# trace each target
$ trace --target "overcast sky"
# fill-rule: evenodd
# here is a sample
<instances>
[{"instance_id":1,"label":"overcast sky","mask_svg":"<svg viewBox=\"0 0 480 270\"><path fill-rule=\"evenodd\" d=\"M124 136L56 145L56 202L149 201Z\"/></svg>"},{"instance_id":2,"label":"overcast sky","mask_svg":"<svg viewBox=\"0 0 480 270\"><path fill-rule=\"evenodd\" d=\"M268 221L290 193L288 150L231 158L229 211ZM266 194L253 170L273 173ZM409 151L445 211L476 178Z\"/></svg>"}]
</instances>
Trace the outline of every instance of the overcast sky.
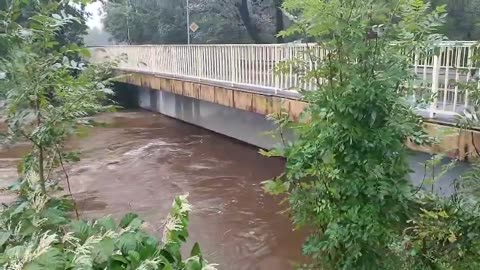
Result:
<instances>
[{"instance_id":1,"label":"overcast sky","mask_svg":"<svg viewBox=\"0 0 480 270\"><path fill-rule=\"evenodd\" d=\"M101 20L103 15L102 4L99 2L94 2L92 3L87 5L86 7L86 11L88 11L91 15L91 17L87 20L87 24L90 28L94 28L95 27L100 29L104 28L103 27Z\"/></svg>"}]
</instances>

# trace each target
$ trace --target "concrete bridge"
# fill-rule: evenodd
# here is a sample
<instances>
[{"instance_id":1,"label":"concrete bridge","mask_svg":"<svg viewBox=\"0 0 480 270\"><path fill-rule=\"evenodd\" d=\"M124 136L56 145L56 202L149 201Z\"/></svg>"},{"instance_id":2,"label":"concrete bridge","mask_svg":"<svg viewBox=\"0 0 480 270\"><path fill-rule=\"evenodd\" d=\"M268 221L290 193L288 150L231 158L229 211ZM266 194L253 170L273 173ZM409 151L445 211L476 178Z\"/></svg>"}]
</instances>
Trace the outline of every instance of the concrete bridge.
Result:
<instances>
[{"instance_id":1,"label":"concrete bridge","mask_svg":"<svg viewBox=\"0 0 480 270\"><path fill-rule=\"evenodd\" d=\"M305 44L287 44L255 45L158 45L93 47L91 61L98 62L120 59L117 72L128 75L121 78L122 82L135 87L140 106L217 132L263 148L271 148L276 142L263 134L274 127L264 116L283 110L287 111L292 119L297 119L307 105L297 90L314 90L316 82L303 78L301 72L294 72L293 66L287 66L286 72L280 73L275 72L275 68L278 64L295 58L304 60L304 70L313 70L327 53L325 50ZM440 54L422 57L418 54L412 57L412 72L418 77L414 84L418 91L408 99L415 102L414 109L432 123L426 123L427 130L433 134L444 133L447 128L449 134L440 144L430 148L419 148L412 145L414 149L429 152L447 152L452 156L464 157L473 151L472 136L475 141L477 136L475 132L465 132L443 125L470 106L468 92L458 86L457 82L465 82L471 79L477 71L470 59L474 52L474 42L461 42L446 42L439 45ZM418 102L432 95L436 96L433 101Z\"/></svg>"}]
</instances>

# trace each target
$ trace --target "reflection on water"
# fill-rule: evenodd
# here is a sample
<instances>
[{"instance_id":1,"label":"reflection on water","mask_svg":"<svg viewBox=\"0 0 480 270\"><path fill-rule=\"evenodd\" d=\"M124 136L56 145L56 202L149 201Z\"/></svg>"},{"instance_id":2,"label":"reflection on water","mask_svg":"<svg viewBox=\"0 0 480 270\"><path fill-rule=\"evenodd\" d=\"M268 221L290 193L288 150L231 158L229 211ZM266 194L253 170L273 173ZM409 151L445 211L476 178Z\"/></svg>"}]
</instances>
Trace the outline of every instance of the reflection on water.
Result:
<instances>
[{"instance_id":1,"label":"reflection on water","mask_svg":"<svg viewBox=\"0 0 480 270\"><path fill-rule=\"evenodd\" d=\"M283 168L283 161L263 158L257 153L257 149L205 130L150 112L124 112L104 115L100 119L109 123L106 127L93 129L89 137L75 142L75 146L81 148L84 153L83 160L69 168L76 200L84 217L99 217L108 214L119 216L130 211L137 212L148 221L150 229L158 234L163 230L162 226L174 196L187 193L193 208L191 219L189 246L196 241L200 243L208 260L219 264L219 269L277 269L292 269L292 262L301 261L301 245L303 238L301 234L293 231L289 219L279 213L278 201L263 192L260 182L279 174Z\"/></svg>"}]
</instances>

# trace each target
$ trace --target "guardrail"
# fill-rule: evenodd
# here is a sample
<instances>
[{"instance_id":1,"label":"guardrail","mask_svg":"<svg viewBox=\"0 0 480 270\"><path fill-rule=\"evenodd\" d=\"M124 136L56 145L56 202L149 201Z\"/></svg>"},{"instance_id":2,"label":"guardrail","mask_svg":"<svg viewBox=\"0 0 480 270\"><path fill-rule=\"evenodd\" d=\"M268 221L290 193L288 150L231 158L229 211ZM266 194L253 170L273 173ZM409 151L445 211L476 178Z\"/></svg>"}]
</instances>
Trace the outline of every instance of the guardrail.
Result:
<instances>
[{"instance_id":1,"label":"guardrail","mask_svg":"<svg viewBox=\"0 0 480 270\"><path fill-rule=\"evenodd\" d=\"M247 44L243 45L141 45L137 46L127 45L96 47L91 47L92 55L91 61L104 61L108 59L121 58L118 69L141 72L145 72L197 80L226 83L239 86L267 88L276 94L278 90L295 92L299 89L310 90L315 88L315 82L311 80L304 80L302 74L292 65L286 66L282 73L275 72L275 67L282 62L293 59L305 59L306 71L317 68L317 61L309 61L310 57L321 60L327 55L327 51L319 47L306 44L270 44L266 45ZM412 72L418 76L415 85L419 90L411 99L420 100L425 97L425 91L428 95L435 94L434 100L419 105L417 109L428 117L449 116L455 115L469 106L468 93L458 87L458 82L470 81L474 73L478 68L473 66L471 58L477 48L474 42L453 41L441 43L438 47L439 54L427 56L412 55ZM310 55L305 54L307 50Z\"/></svg>"}]
</instances>

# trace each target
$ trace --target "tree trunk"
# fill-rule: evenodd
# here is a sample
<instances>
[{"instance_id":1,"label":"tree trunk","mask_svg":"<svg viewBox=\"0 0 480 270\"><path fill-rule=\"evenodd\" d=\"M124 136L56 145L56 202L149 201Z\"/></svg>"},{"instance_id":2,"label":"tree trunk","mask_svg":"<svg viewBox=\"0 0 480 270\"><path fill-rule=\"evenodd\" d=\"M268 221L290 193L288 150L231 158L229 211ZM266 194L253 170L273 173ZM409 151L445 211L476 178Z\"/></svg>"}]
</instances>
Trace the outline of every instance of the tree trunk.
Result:
<instances>
[{"instance_id":1,"label":"tree trunk","mask_svg":"<svg viewBox=\"0 0 480 270\"><path fill-rule=\"evenodd\" d=\"M279 33L284 30L284 19L283 15L282 6L283 0L274 0L275 7L276 27L275 31L277 42L278 43L284 43L284 38L280 36L278 36Z\"/></svg>"},{"instance_id":2,"label":"tree trunk","mask_svg":"<svg viewBox=\"0 0 480 270\"><path fill-rule=\"evenodd\" d=\"M258 30L254 23L253 24L252 20L248 6L248 1L246 0L241 0L241 2L236 5L239 11L239 14L242 21L247 31L247 32L253 41L258 44L259 43L264 43L261 38Z\"/></svg>"},{"instance_id":3,"label":"tree trunk","mask_svg":"<svg viewBox=\"0 0 480 270\"><path fill-rule=\"evenodd\" d=\"M47 194L46 187L46 183L44 168L44 151L43 146L39 146L39 161L38 159L39 165L39 179L41 190L41 192L45 195Z\"/></svg>"},{"instance_id":4,"label":"tree trunk","mask_svg":"<svg viewBox=\"0 0 480 270\"><path fill-rule=\"evenodd\" d=\"M38 144L39 156L38 160L39 172L39 179L41 190L41 192L45 195L47 194L46 189L46 183L44 168L44 152L43 143L41 140ZM37 94L35 102L35 106L37 121L37 128L39 128L40 127L42 122L40 110L40 101Z\"/></svg>"}]
</instances>

